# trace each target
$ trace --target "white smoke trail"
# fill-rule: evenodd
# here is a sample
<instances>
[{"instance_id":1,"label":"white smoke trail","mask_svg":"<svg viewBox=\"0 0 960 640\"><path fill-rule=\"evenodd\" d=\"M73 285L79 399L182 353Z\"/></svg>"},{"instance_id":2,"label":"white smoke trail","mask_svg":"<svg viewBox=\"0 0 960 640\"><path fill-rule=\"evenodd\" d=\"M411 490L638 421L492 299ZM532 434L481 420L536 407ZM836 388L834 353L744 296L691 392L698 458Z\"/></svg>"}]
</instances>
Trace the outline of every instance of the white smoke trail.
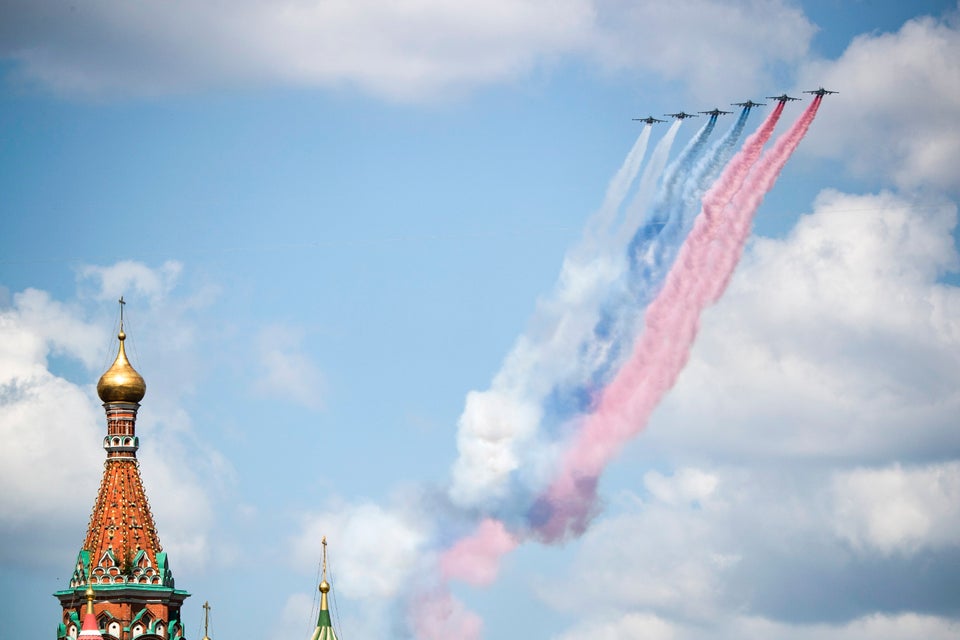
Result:
<instances>
[{"instance_id":1,"label":"white smoke trail","mask_svg":"<svg viewBox=\"0 0 960 640\"><path fill-rule=\"evenodd\" d=\"M528 330L520 336L487 390L469 392L459 421L457 438L458 456L452 467L449 495L454 504L467 508L492 506L507 495L511 474L520 467L519 451L536 436L542 417L542 401L559 380L574 373L576 350L595 325L602 295L622 271L621 260L611 256L610 230L640 168L649 138L650 127L645 127L610 183L601 208L587 224L583 239L566 257L553 294L539 301ZM657 175L648 168L630 205L631 210L642 205L637 203L638 197L648 199ZM673 126L667 134L668 143L660 142L654 152L654 165L661 171L677 128ZM628 217L639 219L639 214L628 212ZM624 233L622 223L615 233Z\"/></svg>"},{"instance_id":2,"label":"white smoke trail","mask_svg":"<svg viewBox=\"0 0 960 640\"><path fill-rule=\"evenodd\" d=\"M626 211L624 219L607 249L606 253L613 255L622 256L628 244L645 219L658 180L663 173L673 143L682 122L676 120L655 148L643 173L637 190Z\"/></svg>"}]
</instances>

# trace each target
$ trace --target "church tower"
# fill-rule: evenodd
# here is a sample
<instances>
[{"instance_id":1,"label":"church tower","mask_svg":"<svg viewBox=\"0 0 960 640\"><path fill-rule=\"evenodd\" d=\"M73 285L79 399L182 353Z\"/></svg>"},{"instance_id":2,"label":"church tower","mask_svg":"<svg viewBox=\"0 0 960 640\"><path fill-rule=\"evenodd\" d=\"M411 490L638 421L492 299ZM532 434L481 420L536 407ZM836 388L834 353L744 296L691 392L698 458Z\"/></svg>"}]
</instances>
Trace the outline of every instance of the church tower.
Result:
<instances>
[{"instance_id":1,"label":"church tower","mask_svg":"<svg viewBox=\"0 0 960 640\"><path fill-rule=\"evenodd\" d=\"M55 593L63 609L57 640L90 637L89 623L94 619L104 640L180 640L184 635L180 615L181 605L189 595L186 591L176 589L166 554L162 548L140 475L136 454L139 444L135 429L136 416L146 389L144 380L128 361L124 348L123 303L122 297L118 355L113 364L99 379L97 391L106 413L107 434L103 441L106 457L105 468L83 545L79 553L68 588Z\"/></svg>"}]
</instances>

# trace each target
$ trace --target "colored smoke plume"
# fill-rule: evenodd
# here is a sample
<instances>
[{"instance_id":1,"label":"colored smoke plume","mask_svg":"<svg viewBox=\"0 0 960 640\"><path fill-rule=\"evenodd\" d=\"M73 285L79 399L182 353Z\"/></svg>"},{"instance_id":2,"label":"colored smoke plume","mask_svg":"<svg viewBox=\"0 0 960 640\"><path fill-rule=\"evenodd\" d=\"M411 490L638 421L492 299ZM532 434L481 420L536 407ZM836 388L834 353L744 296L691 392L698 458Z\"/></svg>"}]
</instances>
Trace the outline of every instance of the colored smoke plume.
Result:
<instances>
[{"instance_id":1,"label":"colored smoke plume","mask_svg":"<svg viewBox=\"0 0 960 640\"><path fill-rule=\"evenodd\" d=\"M748 140L704 199L703 215L698 217L664 283L663 289L648 307L645 328L630 358L603 391L594 412L588 415L570 446L557 476L530 513L531 523L542 540L552 542L583 533L597 510L597 483L605 467L646 424L653 410L675 382L687 361L699 327L700 313L722 294L740 257L756 208L806 131L816 112L819 102L815 101L791 128L749 173L765 142L771 134L782 110L779 106Z\"/></svg>"},{"instance_id":2,"label":"colored smoke plume","mask_svg":"<svg viewBox=\"0 0 960 640\"><path fill-rule=\"evenodd\" d=\"M418 596L415 608L409 611L409 623L417 640L480 640L483 624L482 619L475 613L471 611L445 588L439 588Z\"/></svg>"},{"instance_id":3,"label":"colored smoke plume","mask_svg":"<svg viewBox=\"0 0 960 640\"><path fill-rule=\"evenodd\" d=\"M599 299L621 272L608 247L609 241L593 234L612 224L640 168L649 138L649 127L645 127L609 185L601 208L588 222L584 240L566 256L555 290L547 299L539 301L528 330L519 337L487 390L470 392L459 421L457 439L458 457L453 466L449 496L457 506L491 508L508 496L511 475L521 466L519 450L537 435L541 420L543 400L558 379L576 376L576 349L590 333L595 322ZM662 167L670 147L662 141L657 145L650 163ZM641 182L648 179L649 165Z\"/></svg>"},{"instance_id":4,"label":"colored smoke plume","mask_svg":"<svg viewBox=\"0 0 960 640\"><path fill-rule=\"evenodd\" d=\"M784 166L807 132L816 115L822 100L822 96L815 96L812 102L789 130L782 135L751 172L743 189L736 193L728 208L733 210L729 216L730 225L728 233L721 233L716 236L731 246L731 250L718 252L719 272L725 274L725 278L715 280L715 285L709 293L711 303L719 300L728 285L736 265L739 261L751 227L752 213L756 211L765 195L772 188ZM735 211L751 211L749 216L736 215Z\"/></svg>"},{"instance_id":5,"label":"colored smoke plume","mask_svg":"<svg viewBox=\"0 0 960 640\"><path fill-rule=\"evenodd\" d=\"M477 586L487 586L495 581L499 568L499 559L514 549L519 543L518 539L507 531L503 523L497 520L488 518L483 520L473 534L458 541L441 556L440 563L441 574L444 579L456 579Z\"/></svg>"},{"instance_id":6,"label":"colored smoke plume","mask_svg":"<svg viewBox=\"0 0 960 640\"><path fill-rule=\"evenodd\" d=\"M490 584L496 579L501 559L521 542L520 536L532 536L548 544L583 534L597 510L597 483L606 466L645 425L656 405L675 383L688 358L698 331L701 312L722 295L740 258L757 208L813 121L820 103L818 97L766 154L760 156L784 109L781 102L726 166L717 182L704 194L701 211L664 280L663 287L647 308L644 327L630 357L600 394L593 412L583 418L578 432L568 446L552 483L526 514L529 528L512 534L502 521L486 517L471 535L456 542L439 557L440 584L423 597L412 625L419 640L446 638L479 639L483 622L448 591L450 579L481 586Z\"/></svg>"}]
</instances>

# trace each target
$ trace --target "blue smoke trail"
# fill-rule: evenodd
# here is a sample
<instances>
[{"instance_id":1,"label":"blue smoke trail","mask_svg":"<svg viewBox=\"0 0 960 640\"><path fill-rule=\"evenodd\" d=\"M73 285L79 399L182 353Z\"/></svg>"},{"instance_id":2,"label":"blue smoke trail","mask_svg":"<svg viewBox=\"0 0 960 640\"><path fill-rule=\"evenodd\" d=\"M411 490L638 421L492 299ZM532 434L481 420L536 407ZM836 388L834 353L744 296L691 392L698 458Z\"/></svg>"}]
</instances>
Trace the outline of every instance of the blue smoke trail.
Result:
<instances>
[{"instance_id":1,"label":"blue smoke trail","mask_svg":"<svg viewBox=\"0 0 960 640\"><path fill-rule=\"evenodd\" d=\"M579 348L578 359L584 366L578 380L562 381L555 385L545 399L544 408L553 417L561 419L580 412L589 407L592 397L592 389L599 388L618 363L625 343L632 344L632 333L637 317L656 292L655 287L645 294L639 294L631 284L637 281L638 265L634 257L658 241L658 235L674 217L680 214L683 207L682 195L689 176L716 123L714 115L701 129L666 169L657 168L657 173L662 176L660 187L647 210L646 221L634 231L626 248L627 270L616 293L601 307L598 319L590 336L583 340ZM642 184L630 207L643 205L650 186ZM675 123L670 132L675 133L680 123ZM646 171L643 178L654 176ZM668 131L669 145L673 138Z\"/></svg>"},{"instance_id":2,"label":"blue smoke trail","mask_svg":"<svg viewBox=\"0 0 960 640\"><path fill-rule=\"evenodd\" d=\"M683 192L683 199L688 205L692 204L694 216L699 210L701 200L708 186L713 184L719 176L723 167L727 164L732 157L746 124L747 119L750 112L750 107L744 107L732 128L712 146L697 163L686 182Z\"/></svg>"},{"instance_id":3,"label":"blue smoke trail","mask_svg":"<svg viewBox=\"0 0 960 640\"><path fill-rule=\"evenodd\" d=\"M669 267L659 263L667 254L661 248L667 239L660 237L664 230L675 227L677 218L682 217L685 207L683 193L696 166L695 162L716 124L717 116L711 116L708 121L687 145L664 173L663 180L646 221L634 234L626 248L628 267L624 291L603 308L594 332L594 344L584 346L599 360L589 378L591 387L601 386L618 363L625 347L630 345L636 319L656 294ZM573 391L572 396L584 398L584 393Z\"/></svg>"},{"instance_id":4,"label":"blue smoke trail","mask_svg":"<svg viewBox=\"0 0 960 640\"><path fill-rule=\"evenodd\" d=\"M700 155L717 120L717 116L712 117L664 172L663 180L645 223L636 230L627 247L628 270L620 292L603 307L594 331L593 340L582 345L580 354L588 365L585 378L586 384L554 387L547 404L557 417L567 416L589 409L593 398L593 390L601 388L632 345L646 307L658 292L676 257L680 245L692 227L703 194L732 156L746 124L749 108L744 108L730 130L704 153Z\"/></svg>"},{"instance_id":5,"label":"blue smoke trail","mask_svg":"<svg viewBox=\"0 0 960 640\"><path fill-rule=\"evenodd\" d=\"M694 161L715 126L717 117L713 115L664 173L662 185L658 193L646 222L636 232L627 247L627 254L631 273L637 269L637 261L645 255L666 224L682 210L683 203L682 196L684 186L694 166Z\"/></svg>"},{"instance_id":6,"label":"blue smoke trail","mask_svg":"<svg viewBox=\"0 0 960 640\"><path fill-rule=\"evenodd\" d=\"M688 173L680 194L676 196L671 214L660 229L655 242L641 243L635 242L630 244L638 252L631 255L631 266L638 274L631 287L637 297L637 302L643 309L657 292L675 259L681 243L691 229L695 218L700 209L701 200L706 190L718 177L722 168L731 159L746 123L750 108L744 108L736 121L729 131L708 150ZM645 250L646 254L640 255L639 250Z\"/></svg>"}]
</instances>

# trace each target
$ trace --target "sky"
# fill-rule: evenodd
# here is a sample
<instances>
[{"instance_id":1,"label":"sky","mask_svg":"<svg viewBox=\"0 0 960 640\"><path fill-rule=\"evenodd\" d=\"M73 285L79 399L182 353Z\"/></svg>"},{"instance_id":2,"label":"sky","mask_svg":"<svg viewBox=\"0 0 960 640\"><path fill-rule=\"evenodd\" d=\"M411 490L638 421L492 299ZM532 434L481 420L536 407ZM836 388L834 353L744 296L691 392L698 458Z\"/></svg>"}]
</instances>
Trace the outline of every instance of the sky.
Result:
<instances>
[{"instance_id":1,"label":"sky","mask_svg":"<svg viewBox=\"0 0 960 640\"><path fill-rule=\"evenodd\" d=\"M148 386L137 421L141 473L177 586L192 593L182 612L189 638L202 637L202 603L210 601L212 638L307 638L315 625L321 536L329 540L333 614L340 640L431 638L857 639L957 638L960 630L960 287L957 221L960 172L960 6L951 2L692 0L670 3L569 0L406 1L62 2L0 1L0 449L0 637L50 637L60 618L54 593L68 583L102 475L105 420L94 386L117 352L118 298L124 295L128 355ZM736 149L771 115L780 92L805 99L786 104L767 149L804 116L819 85L832 90L745 227L742 250L732 245L732 278L693 320L690 351L643 418L636 418L595 477L581 524L550 537L538 515L577 454L632 348L657 334L642 322L652 298L630 298L624 238L604 226L615 213L647 220L706 118L647 126L631 119L728 107L709 143L726 134L747 98L768 103L751 111ZM601 340L600 318L610 320L619 355ZM639 363L662 375L658 359Z\"/></svg>"}]
</instances>

